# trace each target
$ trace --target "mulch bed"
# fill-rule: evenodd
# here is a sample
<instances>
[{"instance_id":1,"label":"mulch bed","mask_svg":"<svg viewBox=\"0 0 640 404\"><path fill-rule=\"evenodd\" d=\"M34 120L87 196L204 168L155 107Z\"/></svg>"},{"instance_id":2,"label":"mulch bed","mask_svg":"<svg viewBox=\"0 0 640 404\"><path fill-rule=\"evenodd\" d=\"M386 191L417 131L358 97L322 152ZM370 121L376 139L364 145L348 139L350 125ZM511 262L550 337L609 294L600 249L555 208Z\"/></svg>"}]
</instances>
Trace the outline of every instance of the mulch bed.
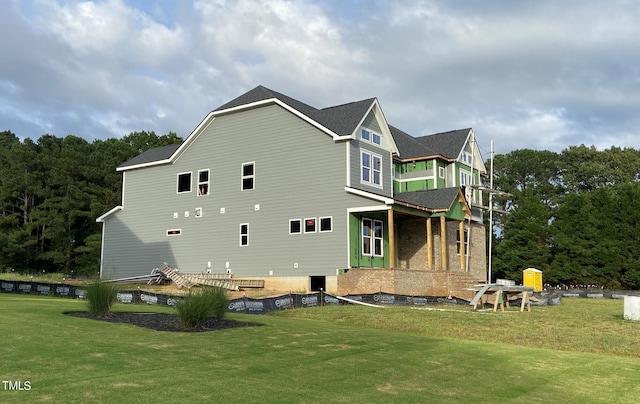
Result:
<instances>
[{"instance_id":1,"label":"mulch bed","mask_svg":"<svg viewBox=\"0 0 640 404\"><path fill-rule=\"evenodd\" d=\"M85 311L81 312L66 312L67 315L101 321L116 323L126 323L158 331L181 332L206 332L239 327L257 326L261 324L231 320L227 319L211 318L207 319L201 328L186 329L181 326L177 315L160 313L144 313L122 312L112 312L102 317L97 317Z\"/></svg>"}]
</instances>

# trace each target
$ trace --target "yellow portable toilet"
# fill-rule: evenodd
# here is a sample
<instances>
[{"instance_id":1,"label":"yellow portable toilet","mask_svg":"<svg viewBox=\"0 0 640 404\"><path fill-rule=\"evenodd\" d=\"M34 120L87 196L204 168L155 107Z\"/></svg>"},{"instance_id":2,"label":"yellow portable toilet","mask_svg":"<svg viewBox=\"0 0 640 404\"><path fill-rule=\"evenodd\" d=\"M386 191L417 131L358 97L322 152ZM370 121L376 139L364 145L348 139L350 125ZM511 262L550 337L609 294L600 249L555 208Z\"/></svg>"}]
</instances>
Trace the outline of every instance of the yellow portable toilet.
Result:
<instances>
[{"instance_id":1,"label":"yellow portable toilet","mask_svg":"<svg viewBox=\"0 0 640 404\"><path fill-rule=\"evenodd\" d=\"M534 292L540 292L543 290L542 285L542 271L534 268L528 268L523 271L523 285L526 286L533 287Z\"/></svg>"}]
</instances>

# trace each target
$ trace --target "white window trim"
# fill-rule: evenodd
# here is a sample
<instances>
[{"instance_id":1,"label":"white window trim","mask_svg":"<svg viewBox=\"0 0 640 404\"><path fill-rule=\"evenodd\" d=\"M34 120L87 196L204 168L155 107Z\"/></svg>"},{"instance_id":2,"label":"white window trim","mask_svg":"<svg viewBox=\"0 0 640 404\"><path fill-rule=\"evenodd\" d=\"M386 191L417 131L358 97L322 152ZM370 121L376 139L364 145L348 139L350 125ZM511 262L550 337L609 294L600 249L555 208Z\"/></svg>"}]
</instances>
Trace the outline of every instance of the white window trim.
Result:
<instances>
[{"instance_id":1,"label":"white window trim","mask_svg":"<svg viewBox=\"0 0 640 404\"><path fill-rule=\"evenodd\" d=\"M384 222L381 220L370 218L365 217L361 219L361 230L360 234L361 240L361 250L363 256L380 257L384 257ZM365 237L363 233L365 220L371 221L371 226L370 247L370 253L366 253L364 250L364 243L362 240ZM375 240L378 239L381 241L381 254L375 254ZM381 237L375 237L375 231L376 223L380 223L382 231Z\"/></svg>"},{"instance_id":2,"label":"white window trim","mask_svg":"<svg viewBox=\"0 0 640 404\"><path fill-rule=\"evenodd\" d=\"M466 170L462 169L460 169L460 173L459 184L461 186L473 185L473 179L470 172ZM466 176L468 180L468 182L467 183L463 183L463 177Z\"/></svg>"},{"instance_id":3,"label":"white window trim","mask_svg":"<svg viewBox=\"0 0 640 404\"><path fill-rule=\"evenodd\" d=\"M290 235L296 235L301 234L303 233L302 220L303 219L290 219L289 222L289 228L288 230ZM300 231L296 233L292 232L291 231L291 223L293 222L298 222L300 226Z\"/></svg>"},{"instance_id":4,"label":"white window trim","mask_svg":"<svg viewBox=\"0 0 640 404\"><path fill-rule=\"evenodd\" d=\"M461 153L460 162L470 167L472 167L473 160L473 156L472 153L465 151L464 151Z\"/></svg>"},{"instance_id":5,"label":"white window trim","mask_svg":"<svg viewBox=\"0 0 640 404\"><path fill-rule=\"evenodd\" d=\"M192 182L193 184L193 175L192 171L188 171L190 172L183 172L177 173L176 178L176 193L179 194L184 194L189 193L193 191ZM190 176L189 191L179 191L179 183L180 183L179 179L181 175L186 175L184 174L189 174Z\"/></svg>"},{"instance_id":6,"label":"white window trim","mask_svg":"<svg viewBox=\"0 0 640 404\"><path fill-rule=\"evenodd\" d=\"M211 193L210 182L210 169L201 169L203 170L198 170L197 175L197 196L207 196ZM207 176L208 180L206 181L201 182L200 179L200 173L202 173L203 172L207 172L208 174ZM201 194L200 191L200 187L203 183L207 185L207 193L205 194Z\"/></svg>"},{"instance_id":7,"label":"white window trim","mask_svg":"<svg viewBox=\"0 0 640 404\"><path fill-rule=\"evenodd\" d=\"M240 247L244 247L249 246L249 224L247 223L241 223L239 226L239 245ZM247 239L247 243L245 244L242 243L242 239L244 235ZM246 234L243 234L242 231L242 227L245 226L246 226L247 232L246 230Z\"/></svg>"},{"instance_id":8,"label":"white window trim","mask_svg":"<svg viewBox=\"0 0 640 404\"><path fill-rule=\"evenodd\" d=\"M303 220L303 225L302 230L304 234L310 234L317 233L318 231L318 221L316 217L308 217ZM306 228L306 224L307 220L314 220L315 225L314 227L314 231L307 231Z\"/></svg>"},{"instance_id":9,"label":"white window trim","mask_svg":"<svg viewBox=\"0 0 640 404\"><path fill-rule=\"evenodd\" d=\"M242 163L241 168L241 191L245 191L254 190L256 187L256 166L255 161L251 161L253 162L248 162ZM253 174L249 175L244 175L244 167L248 165L252 165L253 167ZM244 180L250 178L254 179L253 180L253 184L252 188L244 188Z\"/></svg>"},{"instance_id":10,"label":"white window trim","mask_svg":"<svg viewBox=\"0 0 640 404\"><path fill-rule=\"evenodd\" d=\"M469 245L470 240L469 239L469 234L468 229L464 229L464 236L462 236L466 239L464 243L465 247L465 257L470 256ZM457 239L456 242L457 251L457 255L460 255L460 246L461 240L459 239L460 233L459 235L460 230L456 230Z\"/></svg>"},{"instance_id":11,"label":"white window trim","mask_svg":"<svg viewBox=\"0 0 640 404\"><path fill-rule=\"evenodd\" d=\"M382 168L383 164L383 160L381 155L372 152L367 150L360 150L360 170L359 174L361 183L376 187L383 188L383 172L384 172ZM369 180L367 181L362 178L363 164L363 158L364 154L369 155L370 159L369 176ZM380 167L377 171L379 172L380 184L376 184L374 181L374 157L380 159Z\"/></svg>"},{"instance_id":12,"label":"white window trim","mask_svg":"<svg viewBox=\"0 0 640 404\"><path fill-rule=\"evenodd\" d=\"M319 217L317 224L318 231L322 233L326 233L334 231L333 230L333 220L332 216L326 216L322 217ZM323 219L330 219L331 227L331 229L329 230L322 230L322 228L321 224Z\"/></svg>"},{"instance_id":13,"label":"white window trim","mask_svg":"<svg viewBox=\"0 0 640 404\"><path fill-rule=\"evenodd\" d=\"M182 230L181 228L179 229L170 229L166 230L166 236L169 237L173 237L182 235ZM178 232L175 234L168 234L171 232Z\"/></svg>"},{"instance_id":14,"label":"white window trim","mask_svg":"<svg viewBox=\"0 0 640 404\"><path fill-rule=\"evenodd\" d=\"M438 177L441 179L445 179L446 173L445 167L439 166L438 169Z\"/></svg>"},{"instance_id":15,"label":"white window trim","mask_svg":"<svg viewBox=\"0 0 640 404\"><path fill-rule=\"evenodd\" d=\"M361 127L359 132L360 136L359 137L361 141L366 142L373 145L382 146L382 134L370 129L365 127ZM362 135L363 135L363 131L367 131L369 134L369 139L365 139ZM378 137L380 140L380 142L374 142L374 135Z\"/></svg>"}]
</instances>

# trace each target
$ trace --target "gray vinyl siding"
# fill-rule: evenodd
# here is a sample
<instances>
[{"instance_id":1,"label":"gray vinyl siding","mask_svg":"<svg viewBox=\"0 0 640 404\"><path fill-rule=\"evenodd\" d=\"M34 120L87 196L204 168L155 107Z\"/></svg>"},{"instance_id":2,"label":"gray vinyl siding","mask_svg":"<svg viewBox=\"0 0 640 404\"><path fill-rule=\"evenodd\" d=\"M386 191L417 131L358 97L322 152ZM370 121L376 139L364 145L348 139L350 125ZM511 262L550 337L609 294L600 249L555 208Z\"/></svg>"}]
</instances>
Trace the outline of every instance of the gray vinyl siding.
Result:
<instances>
[{"instance_id":1,"label":"gray vinyl siding","mask_svg":"<svg viewBox=\"0 0 640 404\"><path fill-rule=\"evenodd\" d=\"M388 197L392 197L393 185L393 166L392 157L390 152L376 145L358 140L351 140L350 153L350 177L351 187ZM382 187L376 186L361 182L361 152L364 151L382 156Z\"/></svg>"},{"instance_id":2,"label":"gray vinyl siding","mask_svg":"<svg viewBox=\"0 0 640 404\"><path fill-rule=\"evenodd\" d=\"M355 140L351 140L350 155L350 181L351 187L362 190L389 197L393 196L393 165L391 153L386 147L386 141L384 137L381 146L373 143L360 140L360 131L359 129ZM365 151L382 157L382 187L361 182L361 151ZM369 129L381 134L382 132L374 111L372 109L363 121L362 127Z\"/></svg>"},{"instance_id":3,"label":"gray vinyl siding","mask_svg":"<svg viewBox=\"0 0 640 404\"><path fill-rule=\"evenodd\" d=\"M372 110L363 121L362 126L366 128L370 129L379 133L381 133L381 129L378 123L373 110Z\"/></svg>"},{"instance_id":4,"label":"gray vinyl siding","mask_svg":"<svg viewBox=\"0 0 640 404\"><path fill-rule=\"evenodd\" d=\"M331 137L280 107L272 105L216 117L174 163L133 170L125 172L123 209L106 219L103 264L103 276L111 278L146 274L165 262L185 273L205 272L209 261L213 273L224 273L228 265L235 276L272 276L335 275L336 270L348 266L348 207L371 206L371 201L345 192L346 179L345 142L335 142ZM333 232L289 235L289 219L316 218L319 230L319 217L333 218ZM241 166L247 162L255 162L255 190L241 191ZM197 171L209 168L209 196L197 196ZM192 172L192 193L177 194L177 173ZM240 226L243 222L249 224L249 246L240 246ZM391 159L385 155L385 188L391 189ZM181 229L182 235L168 237L165 232L170 229ZM195 208L202 208L202 218L195 217Z\"/></svg>"}]
</instances>

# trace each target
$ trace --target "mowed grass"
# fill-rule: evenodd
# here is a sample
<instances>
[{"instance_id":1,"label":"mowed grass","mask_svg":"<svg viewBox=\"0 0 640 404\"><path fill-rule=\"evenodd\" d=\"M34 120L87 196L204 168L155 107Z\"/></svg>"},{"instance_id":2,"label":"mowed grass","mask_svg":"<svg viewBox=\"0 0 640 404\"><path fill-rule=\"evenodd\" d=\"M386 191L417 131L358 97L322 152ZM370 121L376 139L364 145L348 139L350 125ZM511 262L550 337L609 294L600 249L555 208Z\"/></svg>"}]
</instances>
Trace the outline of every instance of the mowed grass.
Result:
<instances>
[{"instance_id":1,"label":"mowed grass","mask_svg":"<svg viewBox=\"0 0 640 404\"><path fill-rule=\"evenodd\" d=\"M329 307L288 311L266 316L228 315L232 319L262 323L262 327L246 327L206 333L180 333L158 332L124 324L107 323L63 315L64 311L85 310L85 302L79 300L0 294L0 380L30 382L29 391L7 391L0 383L0 402L175 402L266 403L364 402L439 403L498 402L635 403L640 397L640 352L638 344L640 325L622 320L622 301L564 299L561 306L533 308L531 313L472 312L458 308L452 311L419 310L404 308ZM113 310L174 312L168 307L117 304Z\"/></svg>"}]
</instances>

